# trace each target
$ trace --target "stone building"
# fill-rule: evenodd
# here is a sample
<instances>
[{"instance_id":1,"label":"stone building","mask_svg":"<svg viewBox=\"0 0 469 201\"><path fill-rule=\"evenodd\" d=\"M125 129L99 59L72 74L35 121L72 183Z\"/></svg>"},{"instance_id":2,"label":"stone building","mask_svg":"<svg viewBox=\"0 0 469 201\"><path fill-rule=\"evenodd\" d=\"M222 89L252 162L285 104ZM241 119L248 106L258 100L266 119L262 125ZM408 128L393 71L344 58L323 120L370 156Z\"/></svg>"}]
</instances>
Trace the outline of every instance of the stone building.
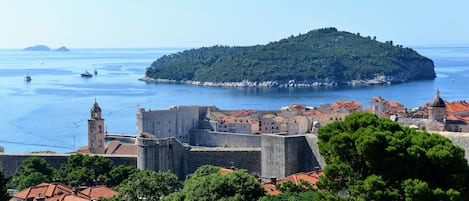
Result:
<instances>
[{"instance_id":1,"label":"stone building","mask_svg":"<svg viewBox=\"0 0 469 201\"><path fill-rule=\"evenodd\" d=\"M191 106L189 115L179 116L175 110L186 107L180 106L165 111L141 110L137 111L137 147L138 157L137 164L138 168L167 171L175 173L180 179L184 179L188 174L194 171L201 165L210 164L225 167L233 166L245 169L252 174L268 180L273 177L280 178L299 172L311 171L316 167L322 167L324 163L318 152L316 136L311 134L274 135L266 134L257 135L242 133L222 132L211 127L215 118L225 116L217 113L209 114L218 109L211 107L205 107ZM199 122L190 128L185 129L182 133L187 138L180 138L178 132L169 132L169 120L176 122L180 125L189 125L193 122ZM241 117L253 118L252 112L233 111L226 113ZM162 125L162 121L167 121L167 125ZM171 129L179 129L179 127L171 127Z\"/></svg>"},{"instance_id":2,"label":"stone building","mask_svg":"<svg viewBox=\"0 0 469 201\"><path fill-rule=\"evenodd\" d=\"M137 112L137 133L149 133L153 135L158 138L170 137L174 137L181 142L185 143L189 142L189 131L193 128L197 128L198 126L200 112L199 110L204 108L196 106L176 106L171 108L168 110L150 110L146 111L142 109Z\"/></svg>"},{"instance_id":3,"label":"stone building","mask_svg":"<svg viewBox=\"0 0 469 201\"><path fill-rule=\"evenodd\" d=\"M95 101L90 111L90 117L88 120L88 148L90 153L93 154L104 154L105 150L105 143L104 136L105 138L104 124L104 120L102 117L102 111L95 99Z\"/></svg>"}]
</instances>

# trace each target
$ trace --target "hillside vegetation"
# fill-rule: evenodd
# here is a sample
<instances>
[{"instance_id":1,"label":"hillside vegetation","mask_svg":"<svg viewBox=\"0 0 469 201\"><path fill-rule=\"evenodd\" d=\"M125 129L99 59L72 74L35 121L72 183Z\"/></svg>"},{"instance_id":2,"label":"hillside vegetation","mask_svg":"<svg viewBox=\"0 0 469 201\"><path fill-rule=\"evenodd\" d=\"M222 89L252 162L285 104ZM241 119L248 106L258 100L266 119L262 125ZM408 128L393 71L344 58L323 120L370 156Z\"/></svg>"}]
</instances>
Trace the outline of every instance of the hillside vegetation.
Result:
<instances>
[{"instance_id":1,"label":"hillside vegetation","mask_svg":"<svg viewBox=\"0 0 469 201\"><path fill-rule=\"evenodd\" d=\"M166 79L176 81L227 82L235 82L248 81L255 82L276 81L280 83L286 83L293 82L310 84L314 82L330 84L350 84L355 80L369 81L375 79L388 83L401 82L417 79L431 79L435 78L433 62L429 59L420 55L415 51L409 48L404 48L399 45L394 45L392 41L382 42L377 41L375 37L366 37L332 28L324 28L266 44L246 47L214 46L188 50L164 56L153 62L146 72L146 77L154 79Z\"/></svg>"}]
</instances>

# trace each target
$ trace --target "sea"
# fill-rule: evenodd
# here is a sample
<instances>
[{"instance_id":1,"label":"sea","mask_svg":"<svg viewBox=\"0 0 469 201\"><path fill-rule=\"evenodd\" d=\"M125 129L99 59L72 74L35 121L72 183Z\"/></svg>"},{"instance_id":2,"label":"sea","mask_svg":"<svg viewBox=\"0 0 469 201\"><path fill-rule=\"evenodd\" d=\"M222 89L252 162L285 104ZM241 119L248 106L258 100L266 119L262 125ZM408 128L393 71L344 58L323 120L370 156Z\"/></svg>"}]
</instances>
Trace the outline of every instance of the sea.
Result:
<instances>
[{"instance_id":1,"label":"sea","mask_svg":"<svg viewBox=\"0 0 469 201\"><path fill-rule=\"evenodd\" d=\"M433 80L414 81L400 84L353 87L347 86L311 88L224 88L206 87L176 84L163 84L147 83L137 80L144 76L145 70L153 61L162 56L184 50L184 48L145 48L133 49L129 48L107 49L73 49L69 52L49 51L45 52L23 51L19 49L0 49L0 145L6 152L15 153L45 151L64 153L71 152L87 144L87 120L90 116L90 109L96 100L102 109L107 133L136 135L136 112L138 108L153 109L166 109L178 105L213 105L223 109L242 109L275 110L293 104L304 104L311 107L332 103L339 100L347 100L363 102L364 106L368 106L372 97L377 96L403 103L408 108L419 107L432 99L438 88L443 99L450 101L469 100L469 46L458 45L434 46L430 45L411 47L421 54L428 57L434 61L437 78ZM98 74L90 78L84 78L79 75L86 71L93 72L97 70ZM29 83L24 81L24 74L29 74L32 79Z\"/></svg>"}]
</instances>

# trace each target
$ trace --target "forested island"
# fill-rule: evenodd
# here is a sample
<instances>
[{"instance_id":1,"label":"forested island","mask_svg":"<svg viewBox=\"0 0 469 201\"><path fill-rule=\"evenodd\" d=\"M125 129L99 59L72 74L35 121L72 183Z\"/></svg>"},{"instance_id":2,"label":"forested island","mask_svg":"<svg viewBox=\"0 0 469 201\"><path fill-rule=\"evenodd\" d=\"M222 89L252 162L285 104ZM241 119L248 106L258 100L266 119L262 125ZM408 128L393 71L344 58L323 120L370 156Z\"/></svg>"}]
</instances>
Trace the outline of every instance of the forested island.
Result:
<instances>
[{"instance_id":1,"label":"forested island","mask_svg":"<svg viewBox=\"0 0 469 201\"><path fill-rule=\"evenodd\" d=\"M394 45L392 41L380 42L374 37L362 37L359 33L355 34L343 31L339 31L335 28L323 28L283 39L263 45L244 47L214 46L188 50L164 56L154 61L146 71L146 77L141 80L153 82L167 82L192 84L209 86L246 87L302 87L370 84L385 84L398 83L421 79L432 79L436 78L433 61L419 54L411 48L405 48L400 45Z\"/></svg>"},{"instance_id":2,"label":"forested island","mask_svg":"<svg viewBox=\"0 0 469 201\"><path fill-rule=\"evenodd\" d=\"M51 51L53 50L49 47L45 45L37 45L29 47L23 49L23 51ZM56 49L55 51L64 52L70 51L69 49L63 46L61 47Z\"/></svg>"}]
</instances>

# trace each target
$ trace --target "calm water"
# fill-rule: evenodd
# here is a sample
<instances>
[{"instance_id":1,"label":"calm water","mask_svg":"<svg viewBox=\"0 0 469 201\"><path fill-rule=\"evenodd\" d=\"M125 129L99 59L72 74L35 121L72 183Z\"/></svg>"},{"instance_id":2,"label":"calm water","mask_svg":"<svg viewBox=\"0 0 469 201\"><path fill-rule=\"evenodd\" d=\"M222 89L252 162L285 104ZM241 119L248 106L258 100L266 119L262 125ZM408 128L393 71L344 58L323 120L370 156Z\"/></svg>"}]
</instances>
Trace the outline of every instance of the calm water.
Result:
<instances>
[{"instance_id":1,"label":"calm water","mask_svg":"<svg viewBox=\"0 0 469 201\"><path fill-rule=\"evenodd\" d=\"M430 81L419 81L389 86L379 86L355 88L348 87L330 88L271 89L217 88L162 84L147 84L137 80L144 75L145 68L154 60L163 55L179 51L179 49L74 49L70 52L26 52L18 50L0 50L0 146L4 147L6 152L25 152L43 150L51 150L61 152L69 152L87 144L87 119L95 97L102 108L108 133L119 133L136 134L136 111L138 107L154 109L166 109L174 105L215 105L223 109L276 109L294 103L302 103L312 107L342 99L361 101L367 106L372 96L379 96L404 103L408 108L417 107L432 99L436 88L440 89L443 98L449 100L469 100L469 82L469 46L458 46L456 47L414 47L419 52L434 60L438 78ZM80 72L98 70L99 75L88 79L80 77ZM22 76L28 72L33 80L29 83L25 83Z\"/></svg>"}]
</instances>

